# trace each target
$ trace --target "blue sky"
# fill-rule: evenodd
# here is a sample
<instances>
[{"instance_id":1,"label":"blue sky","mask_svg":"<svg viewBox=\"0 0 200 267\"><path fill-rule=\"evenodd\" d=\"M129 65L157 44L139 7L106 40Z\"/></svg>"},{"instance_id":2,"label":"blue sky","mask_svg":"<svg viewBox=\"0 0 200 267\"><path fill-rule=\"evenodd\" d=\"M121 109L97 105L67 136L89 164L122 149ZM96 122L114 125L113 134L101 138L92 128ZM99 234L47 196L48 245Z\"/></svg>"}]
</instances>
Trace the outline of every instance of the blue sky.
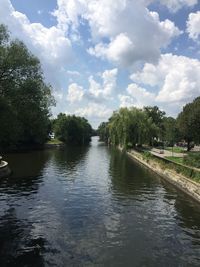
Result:
<instances>
[{"instance_id":1,"label":"blue sky","mask_svg":"<svg viewBox=\"0 0 200 267\"><path fill-rule=\"evenodd\" d=\"M41 0L0 0L0 22L7 25L13 37L22 39L28 47L40 60L43 68L46 81L52 85L57 104L52 110L54 116L60 112L68 114L75 114L86 117L95 128L101 122L107 120L113 111L121 107L156 105L165 110L168 115L175 117L181 110L183 105L200 95L200 2L196 0L140 0L136 1L130 0Z\"/></svg>"}]
</instances>

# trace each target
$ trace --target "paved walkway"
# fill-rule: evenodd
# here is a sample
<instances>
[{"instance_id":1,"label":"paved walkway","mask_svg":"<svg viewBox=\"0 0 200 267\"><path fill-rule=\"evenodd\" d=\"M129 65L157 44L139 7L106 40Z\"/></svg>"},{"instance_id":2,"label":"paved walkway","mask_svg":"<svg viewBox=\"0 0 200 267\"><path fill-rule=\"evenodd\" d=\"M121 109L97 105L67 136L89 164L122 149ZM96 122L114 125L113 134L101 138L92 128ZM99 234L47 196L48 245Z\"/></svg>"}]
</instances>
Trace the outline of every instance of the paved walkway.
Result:
<instances>
[{"instance_id":1,"label":"paved walkway","mask_svg":"<svg viewBox=\"0 0 200 267\"><path fill-rule=\"evenodd\" d=\"M176 153L171 151L160 149L159 149L154 148L150 150L150 154L151 152L152 154L157 156L163 158L171 156L176 157L183 157L187 154L183 153Z\"/></svg>"}]
</instances>

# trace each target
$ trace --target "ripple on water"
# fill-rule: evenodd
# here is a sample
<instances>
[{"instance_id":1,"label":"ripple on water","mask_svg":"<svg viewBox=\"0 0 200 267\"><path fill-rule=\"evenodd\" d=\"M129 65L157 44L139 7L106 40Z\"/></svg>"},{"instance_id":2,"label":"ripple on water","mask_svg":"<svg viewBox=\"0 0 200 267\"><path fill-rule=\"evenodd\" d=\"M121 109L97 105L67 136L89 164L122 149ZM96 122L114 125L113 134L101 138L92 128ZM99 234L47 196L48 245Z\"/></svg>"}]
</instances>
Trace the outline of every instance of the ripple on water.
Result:
<instances>
[{"instance_id":1,"label":"ripple on water","mask_svg":"<svg viewBox=\"0 0 200 267\"><path fill-rule=\"evenodd\" d=\"M39 151L25 154L10 155L6 158L11 164L14 172L13 176L0 182L0 246L1 266L123 266L199 266L200 256L200 212L199 205L175 188L163 181L156 175L132 161L115 149L110 149L93 139L91 147L85 147L67 148L63 150L57 150ZM20 163L23 159L26 166L25 170L21 170Z\"/></svg>"}]
</instances>

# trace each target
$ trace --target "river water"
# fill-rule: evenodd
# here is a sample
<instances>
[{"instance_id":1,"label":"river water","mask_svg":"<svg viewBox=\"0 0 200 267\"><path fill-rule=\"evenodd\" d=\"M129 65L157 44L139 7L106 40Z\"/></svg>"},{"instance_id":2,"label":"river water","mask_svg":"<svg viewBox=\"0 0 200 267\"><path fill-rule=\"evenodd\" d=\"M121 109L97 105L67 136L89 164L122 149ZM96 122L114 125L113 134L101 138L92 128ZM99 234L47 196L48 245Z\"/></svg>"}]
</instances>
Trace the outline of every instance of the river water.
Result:
<instances>
[{"instance_id":1,"label":"river water","mask_svg":"<svg viewBox=\"0 0 200 267\"><path fill-rule=\"evenodd\" d=\"M77 147L61 149L55 149L18 154L11 154L6 157L13 171L13 176L0 180L0 266L32 266L36 267L45 266L141 266L200 266L200 205L180 191L114 148L109 148L98 142L98 138L93 138L91 145L87 147Z\"/></svg>"}]
</instances>

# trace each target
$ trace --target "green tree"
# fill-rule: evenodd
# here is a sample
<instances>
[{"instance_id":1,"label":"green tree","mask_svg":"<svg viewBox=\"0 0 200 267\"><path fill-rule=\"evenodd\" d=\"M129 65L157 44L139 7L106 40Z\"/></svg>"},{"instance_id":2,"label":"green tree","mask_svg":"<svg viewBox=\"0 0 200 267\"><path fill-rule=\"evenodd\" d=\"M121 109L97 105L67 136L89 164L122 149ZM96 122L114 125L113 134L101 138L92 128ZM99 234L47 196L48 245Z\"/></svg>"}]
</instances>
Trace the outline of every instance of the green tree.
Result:
<instances>
[{"instance_id":1,"label":"green tree","mask_svg":"<svg viewBox=\"0 0 200 267\"><path fill-rule=\"evenodd\" d=\"M140 146L145 143L148 143L150 138L153 137L153 134L157 129L155 124L153 123L151 118L147 114L144 110L138 109L134 107L130 109L126 108L122 108L118 111L114 112L108 123L109 132L109 136L110 140L113 145L119 145L125 148L129 147Z\"/></svg>"},{"instance_id":2,"label":"green tree","mask_svg":"<svg viewBox=\"0 0 200 267\"><path fill-rule=\"evenodd\" d=\"M164 129L164 140L168 142L167 143L171 146L174 146L174 143L178 141L179 139L179 131L177 126L177 122L176 119L175 119L171 117L165 117L163 121Z\"/></svg>"},{"instance_id":3,"label":"green tree","mask_svg":"<svg viewBox=\"0 0 200 267\"><path fill-rule=\"evenodd\" d=\"M152 132L152 137L153 137L150 141L151 146L154 138L158 138L162 140L163 140L164 134L164 129L163 120L165 116L166 113L163 111L162 111L156 106L150 107L152 106L147 106L145 107L144 108L145 112L146 112L148 117L151 118L152 122L156 127L154 128L154 132Z\"/></svg>"},{"instance_id":4,"label":"green tree","mask_svg":"<svg viewBox=\"0 0 200 267\"><path fill-rule=\"evenodd\" d=\"M78 145L83 144L87 144L90 142L92 134L92 128L91 126L85 118L79 117L74 115L70 116L70 115L66 116L65 114L61 113L56 117L58 118L54 121L54 125L53 125L56 138L57 138L67 144L74 144Z\"/></svg>"},{"instance_id":5,"label":"green tree","mask_svg":"<svg viewBox=\"0 0 200 267\"><path fill-rule=\"evenodd\" d=\"M200 97L198 97L191 103L187 104L183 107L183 111L179 114L177 119L178 127L180 131L181 137L187 141L187 146L188 150L192 149L190 145L192 141L197 143L198 145L200 142Z\"/></svg>"},{"instance_id":6,"label":"green tree","mask_svg":"<svg viewBox=\"0 0 200 267\"><path fill-rule=\"evenodd\" d=\"M35 56L31 54L23 43L18 40L11 40L7 29L4 25L0 25L0 128L0 149L16 148L20 148L23 146L39 144L44 143L47 137L50 112L50 106L55 103L51 95L51 87L45 84L39 60Z\"/></svg>"},{"instance_id":7,"label":"green tree","mask_svg":"<svg viewBox=\"0 0 200 267\"><path fill-rule=\"evenodd\" d=\"M109 135L108 122L102 122L99 126L97 130L97 133L99 136L100 141L103 141L107 143L109 142Z\"/></svg>"}]
</instances>

